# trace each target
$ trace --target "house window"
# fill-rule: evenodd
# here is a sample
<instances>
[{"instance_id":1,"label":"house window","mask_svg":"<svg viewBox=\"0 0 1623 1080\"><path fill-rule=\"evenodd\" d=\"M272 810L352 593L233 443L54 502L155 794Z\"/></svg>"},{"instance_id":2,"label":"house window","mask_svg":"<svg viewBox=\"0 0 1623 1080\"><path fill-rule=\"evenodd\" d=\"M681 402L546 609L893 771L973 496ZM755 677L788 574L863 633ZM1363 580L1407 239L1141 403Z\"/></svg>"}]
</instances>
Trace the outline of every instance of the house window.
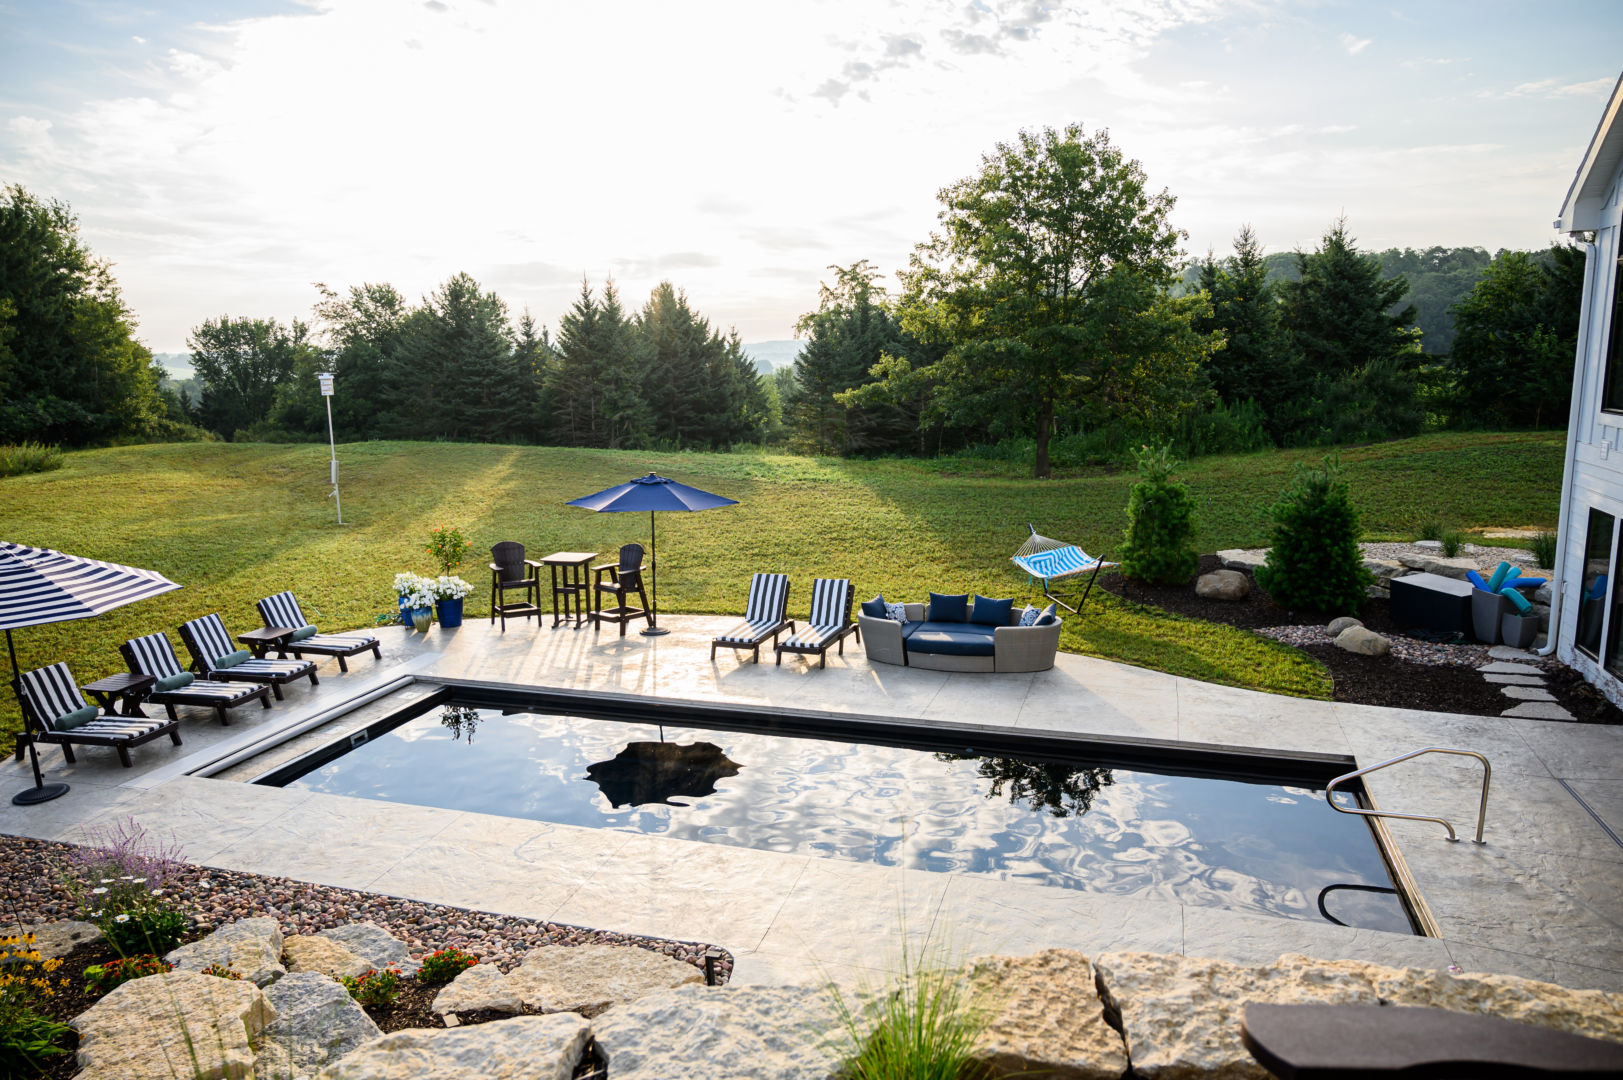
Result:
<instances>
[{"instance_id":1,"label":"house window","mask_svg":"<svg viewBox=\"0 0 1623 1080\"><path fill-rule=\"evenodd\" d=\"M1589 514L1575 643L1578 649L1595 658L1599 657L1603 624L1605 620L1608 585L1608 571L1612 556L1612 542L1615 520L1610 514L1591 508Z\"/></svg>"},{"instance_id":2,"label":"house window","mask_svg":"<svg viewBox=\"0 0 1623 1080\"><path fill-rule=\"evenodd\" d=\"M1608 337L1606 349L1605 384L1602 406L1603 410L1613 412L1623 412L1623 362L1623 259L1620 259L1613 287L1611 317L1608 321Z\"/></svg>"}]
</instances>

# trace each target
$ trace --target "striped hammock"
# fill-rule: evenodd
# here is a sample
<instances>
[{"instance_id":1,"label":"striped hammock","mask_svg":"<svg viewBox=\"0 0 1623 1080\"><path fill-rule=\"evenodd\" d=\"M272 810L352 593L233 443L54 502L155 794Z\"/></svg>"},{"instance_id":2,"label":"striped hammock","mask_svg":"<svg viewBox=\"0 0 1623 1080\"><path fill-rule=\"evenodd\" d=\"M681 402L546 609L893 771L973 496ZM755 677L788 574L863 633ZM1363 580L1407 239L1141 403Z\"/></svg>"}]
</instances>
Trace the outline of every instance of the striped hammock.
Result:
<instances>
[{"instance_id":1,"label":"striped hammock","mask_svg":"<svg viewBox=\"0 0 1623 1080\"><path fill-rule=\"evenodd\" d=\"M1085 602L1100 568L1118 565L1089 555L1077 545L1041 536L1033 525L1027 524L1032 535L1011 559L1017 568L1027 574L1029 579L1041 582L1044 596L1073 613L1077 610L1055 597L1051 591L1054 582L1086 573L1092 573L1081 603Z\"/></svg>"}]
</instances>

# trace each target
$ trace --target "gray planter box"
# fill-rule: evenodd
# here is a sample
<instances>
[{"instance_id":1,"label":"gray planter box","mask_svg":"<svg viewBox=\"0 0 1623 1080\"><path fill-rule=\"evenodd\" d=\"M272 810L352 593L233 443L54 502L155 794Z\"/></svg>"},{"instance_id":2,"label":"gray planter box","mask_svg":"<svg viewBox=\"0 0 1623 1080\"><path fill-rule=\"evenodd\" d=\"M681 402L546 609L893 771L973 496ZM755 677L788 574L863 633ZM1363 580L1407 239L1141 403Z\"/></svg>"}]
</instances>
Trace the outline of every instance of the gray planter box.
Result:
<instances>
[{"instance_id":1,"label":"gray planter box","mask_svg":"<svg viewBox=\"0 0 1623 1080\"><path fill-rule=\"evenodd\" d=\"M1500 594L1473 588L1471 595L1471 609L1474 636L1483 643L1490 645L1498 644L1502 618L1514 611L1508 598Z\"/></svg>"},{"instance_id":2,"label":"gray planter box","mask_svg":"<svg viewBox=\"0 0 1623 1080\"><path fill-rule=\"evenodd\" d=\"M1500 627L1503 643L1514 648L1527 649L1533 644L1541 630L1541 618L1536 615L1523 616L1512 613L1502 616Z\"/></svg>"}]
</instances>

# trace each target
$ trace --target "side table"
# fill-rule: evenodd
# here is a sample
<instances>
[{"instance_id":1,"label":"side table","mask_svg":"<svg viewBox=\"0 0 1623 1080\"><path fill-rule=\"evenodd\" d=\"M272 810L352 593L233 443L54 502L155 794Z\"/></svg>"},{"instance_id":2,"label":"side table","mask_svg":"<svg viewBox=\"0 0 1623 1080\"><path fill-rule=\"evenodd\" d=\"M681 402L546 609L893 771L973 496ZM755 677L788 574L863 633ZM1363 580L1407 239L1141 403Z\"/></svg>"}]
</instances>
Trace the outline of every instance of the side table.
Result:
<instances>
[{"instance_id":1,"label":"side table","mask_svg":"<svg viewBox=\"0 0 1623 1080\"><path fill-rule=\"evenodd\" d=\"M294 632L294 628L266 627L237 635L237 642L247 645L256 659L264 659L271 648L277 649L277 659L286 659L286 650L291 636Z\"/></svg>"},{"instance_id":2,"label":"side table","mask_svg":"<svg viewBox=\"0 0 1623 1080\"><path fill-rule=\"evenodd\" d=\"M575 630L581 628L586 622L586 608L590 587L586 579L586 568L598 556L598 552L556 552L539 561L551 569L554 616L553 629L570 620L570 602L574 603Z\"/></svg>"},{"instance_id":3,"label":"side table","mask_svg":"<svg viewBox=\"0 0 1623 1080\"><path fill-rule=\"evenodd\" d=\"M81 690L91 695L104 713L132 717L147 717L141 707L141 703L150 691L156 680L154 676L125 673L118 673L82 686Z\"/></svg>"}]
</instances>

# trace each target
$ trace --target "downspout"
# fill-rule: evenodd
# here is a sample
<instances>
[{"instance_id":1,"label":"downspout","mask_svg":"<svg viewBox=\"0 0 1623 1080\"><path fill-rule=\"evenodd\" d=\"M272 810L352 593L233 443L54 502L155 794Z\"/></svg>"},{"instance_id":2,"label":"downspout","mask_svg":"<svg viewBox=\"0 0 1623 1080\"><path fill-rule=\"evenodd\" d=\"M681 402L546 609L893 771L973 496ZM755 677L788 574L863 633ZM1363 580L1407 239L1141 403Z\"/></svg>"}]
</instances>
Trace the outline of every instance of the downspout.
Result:
<instances>
[{"instance_id":1,"label":"downspout","mask_svg":"<svg viewBox=\"0 0 1623 1080\"><path fill-rule=\"evenodd\" d=\"M1572 486L1572 472L1575 460L1580 413L1584 404L1583 395L1578 392L1576 401L1570 406L1569 425L1557 530L1568 529ZM1562 545L1558 551L1551 584L1551 603L1549 629L1546 645L1535 652L1538 657L1550 656L1557 648L1564 589L1564 570L1566 563L1566 545ZM1575 392L1581 390L1591 328L1591 303L1587 302L1582 307L1574 362L1573 385ZM1585 298L1590 301L1594 298L1598 273L1597 245L1592 241L1584 244L1586 267Z\"/></svg>"}]
</instances>

